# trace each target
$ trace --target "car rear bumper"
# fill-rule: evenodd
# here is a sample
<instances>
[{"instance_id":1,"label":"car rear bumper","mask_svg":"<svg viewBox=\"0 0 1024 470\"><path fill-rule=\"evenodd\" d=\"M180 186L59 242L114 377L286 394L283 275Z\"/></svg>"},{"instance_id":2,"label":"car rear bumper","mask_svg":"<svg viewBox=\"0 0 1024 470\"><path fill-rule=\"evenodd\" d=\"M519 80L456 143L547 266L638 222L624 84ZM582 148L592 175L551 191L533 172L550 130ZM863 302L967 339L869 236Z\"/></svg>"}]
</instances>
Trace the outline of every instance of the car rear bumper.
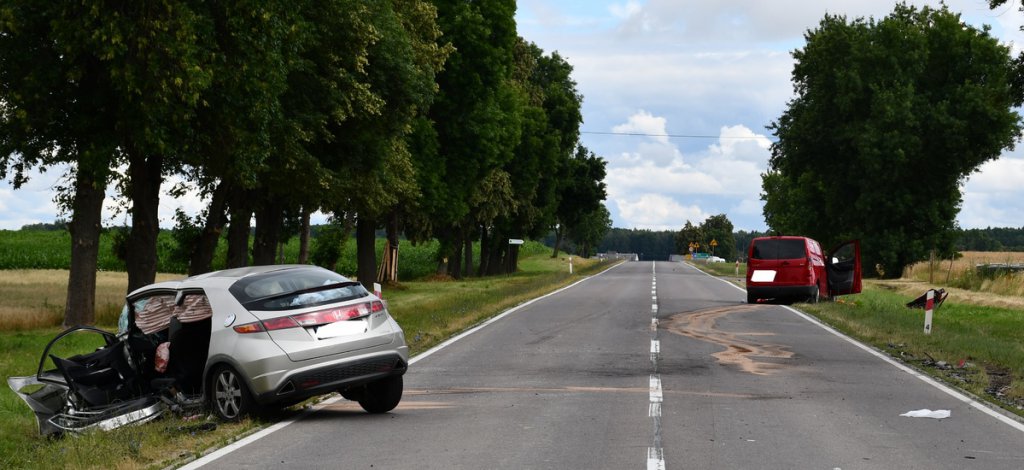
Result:
<instances>
[{"instance_id":1,"label":"car rear bumper","mask_svg":"<svg viewBox=\"0 0 1024 470\"><path fill-rule=\"evenodd\" d=\"M747 284L747 292L749 297L761 299L785 299L808 298L815 294L816 285L796 286L754 286Z\"/></svg>"},{"instance_id":2,"label":"car rear bumper","mask_svg":"<svg viewBox=\"0 0 1024 470\"><path fill-rule=\"evenodd\" d=\"M403 375L408 368L407 356L395 351L366 355L344 360L318 363L314 366L294 370L280 381L280 385L271 390L260 392L255 390L254 397L257 402L263 405L285 402L296 402L314 396L329 393L337 390L360 385L394 375Z\"/></svg>"}]
</instances>

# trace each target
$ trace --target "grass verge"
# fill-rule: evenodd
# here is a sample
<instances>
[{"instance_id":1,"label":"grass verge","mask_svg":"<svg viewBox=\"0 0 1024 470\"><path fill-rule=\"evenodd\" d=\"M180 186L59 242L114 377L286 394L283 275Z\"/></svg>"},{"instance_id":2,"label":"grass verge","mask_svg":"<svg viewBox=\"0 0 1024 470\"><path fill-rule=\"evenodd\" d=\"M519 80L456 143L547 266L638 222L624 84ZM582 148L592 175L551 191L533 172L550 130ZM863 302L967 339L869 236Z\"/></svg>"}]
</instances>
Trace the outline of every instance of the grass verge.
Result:
<instances>
[{"instance_id":1,"label":"grass verge","mask_svg":"<svg viewBox=\"0 0 1024 470\"><path fill-rule=\"evenodd\" d=\"M163 419L142 426L50 440L38 437L35 419L30 410L8 387L2 386L0 394L0 468L116 468L121 469L160 468L198 456L207 449L221 446L270 423L299 412L293 408L273 417L249 420L231 424L221 423L212 431L197 427L204 421L184 422L176 418ZM567 257L552 258L546 253L536 253L520 259L520 272L511 275L477 279L406 282L395 286L385 286L383 294L393 315L402 326L414 354L422 352L449 337L522 302L564 286L604 269L611 264L573 258L575 273L569 274ZM40 328L29 325L0 333L0 373L5 377L33 374L38 366L39 357L48 341L61 330L55 327ZM46 308L33 303L52 288L47 285L66 283L67 271L11 273L0 270L0 274L27 279L19 289L38 294L19 301L34 316L53 315ZM114 282L102 284L96 295L123 299L125 285ZM117 320L115 315L101 315L100 327L112 330ZM0 297L0 311L9 308L14 296ZM125 273L112 273L124 277Z\"/></svg>"}]
</instances>

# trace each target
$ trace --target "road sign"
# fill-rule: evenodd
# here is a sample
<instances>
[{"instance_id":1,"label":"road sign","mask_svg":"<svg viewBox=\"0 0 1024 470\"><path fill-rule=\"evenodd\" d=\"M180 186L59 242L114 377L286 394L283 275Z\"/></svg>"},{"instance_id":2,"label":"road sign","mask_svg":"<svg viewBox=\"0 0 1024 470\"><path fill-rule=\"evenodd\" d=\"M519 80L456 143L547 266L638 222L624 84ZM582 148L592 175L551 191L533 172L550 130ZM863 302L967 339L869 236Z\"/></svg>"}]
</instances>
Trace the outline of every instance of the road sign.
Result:
<instances>
[{"instance_id":1,"label":"road sign","mask_svg":"<svg viewBox=\"0 0 1024 470\"><path fill-rule=\"evenodd\" d=\"M524 244L524 240L520 239L509 239L509 244L512 245L520 245Z\"/></svg>"},{"instance_id":2,"label":"road sign","mask_svg":"<svg viewBox=\"0 0 1024 470\"><path fill-rule=\"evenodd\" d=\"M718 244L717 240L715 239L714 239L710 242L710 246L712 247L716 247Z\"/></svg>"}]
</instances>

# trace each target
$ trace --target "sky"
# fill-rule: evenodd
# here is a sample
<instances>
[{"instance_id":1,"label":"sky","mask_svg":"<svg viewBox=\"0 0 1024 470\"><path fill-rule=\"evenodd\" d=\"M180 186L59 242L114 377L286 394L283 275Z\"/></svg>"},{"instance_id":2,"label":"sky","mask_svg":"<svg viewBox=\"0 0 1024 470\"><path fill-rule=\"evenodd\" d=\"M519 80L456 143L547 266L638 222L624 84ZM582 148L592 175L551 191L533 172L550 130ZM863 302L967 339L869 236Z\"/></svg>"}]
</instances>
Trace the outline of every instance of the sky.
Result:
<instances>
[{"instance_id":1,"label":"sky","mask_svg":"<svg viewBox=\"0 0 1024 470\"><path fill-rule=\"evenodd\" d=\"M573 77L583 98L582 144L607 161L608 208L615 227L658 230L678 230L688 221L698 225L711 215L726 214L737 230L766 230L760 199L762 173L766 170L772 136L765 127L780 116L793 95L790 75L794 64L791 52L804 46L803 33L817 26L825 14L882 18L893 10L894 1L866 0L737 0L723 1L671 0L627 1L559 0L518 0L516 17L519 34L548 52L557 52L575 67ZM962 187L963 205L957 221L962 228L1024 227L1024 146L982 166ZM43 174L33 174L29 183L15 191L8 181L0 181L0 229L15 230L26 224L52 222L62 215L52 199L64 171L53 169ZM990 25L993 34L1018 53L1024 48L1024 14L1018 11L1019 1L990 11L985 0L948 0L946 4L972 26ZM205 205L195 194L176 199L165 194L160 209L161 226L172 227L175 208L196 215ZM127 215L116 210L112 192L105 205L105 225L127 224ZM939 1L910 1L915 5L938 5ZM171 179L163 184L166 191L177 182ZM650 134L655 136L615 135L610 134Z\"/></svg>"}]
</instances>

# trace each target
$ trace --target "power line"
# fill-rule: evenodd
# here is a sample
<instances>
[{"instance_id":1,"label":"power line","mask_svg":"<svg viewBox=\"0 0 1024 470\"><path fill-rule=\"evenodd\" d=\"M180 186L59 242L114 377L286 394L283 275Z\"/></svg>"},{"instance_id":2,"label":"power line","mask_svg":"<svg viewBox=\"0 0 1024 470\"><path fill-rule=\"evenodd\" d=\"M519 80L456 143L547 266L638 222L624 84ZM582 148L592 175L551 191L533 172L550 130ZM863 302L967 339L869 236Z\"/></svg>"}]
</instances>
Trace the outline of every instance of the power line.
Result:
<instances>
[{"instance_id":1,"label":"power line","mask_svg":"<svg viewBox=\"0 0 1024 470\"><path fill-rule=\"evenodd\" d=\"M605 135L638 136L653 137L683 138L700 139L726 139L749 140L756 140L766 138L765 136L749 136L745 137L741 136L700 135L670 134L656 134L640 133L618 132L581 131L580 134Z\"/></svg>"}]
</instances>

